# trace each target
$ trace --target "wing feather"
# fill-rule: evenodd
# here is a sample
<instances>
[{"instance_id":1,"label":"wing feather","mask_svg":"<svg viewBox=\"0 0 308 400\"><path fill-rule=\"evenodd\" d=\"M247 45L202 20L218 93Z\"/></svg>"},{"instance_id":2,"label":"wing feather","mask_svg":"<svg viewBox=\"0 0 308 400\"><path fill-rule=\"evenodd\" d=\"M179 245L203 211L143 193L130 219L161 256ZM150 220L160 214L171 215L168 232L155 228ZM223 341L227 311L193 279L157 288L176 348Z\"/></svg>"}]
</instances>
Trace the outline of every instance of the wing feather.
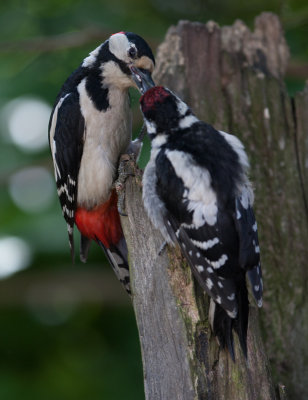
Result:
<instances>
[{"instance_id":1,"label":"wing feather","mask_svg":"<svg viewBox=\"0 0 308 400\"><path fill-rule=\"evenodd\" d=\"M66 221L72 257L74 259L74 248L73 231L75 220L75 212L77 205L78 176L82 154L85 129L85 121L80 110L79 99L79 95L77 91L73 91L60 98L54 109L51 118L49 137L54 166L57 189L63 215Z\"/></svg>"},{"instance_id":2,"label":"wing feather","mask_svg":"<svg viewBox=\"0 0 308 400\"><path fill-rule=\"evenodd\" d=\"M166 221L166 227L171 237L175 238L186 258L196 279L200 285L207 293L211 297L226 310L229 316L233 318L237 315L237 300L235 294L236 290L234 282L230 279L219 276L211 264L206 258L203 251L195 246L189 236L184 226L182 226L169 212Z\"/></svg>"}]
</instances>

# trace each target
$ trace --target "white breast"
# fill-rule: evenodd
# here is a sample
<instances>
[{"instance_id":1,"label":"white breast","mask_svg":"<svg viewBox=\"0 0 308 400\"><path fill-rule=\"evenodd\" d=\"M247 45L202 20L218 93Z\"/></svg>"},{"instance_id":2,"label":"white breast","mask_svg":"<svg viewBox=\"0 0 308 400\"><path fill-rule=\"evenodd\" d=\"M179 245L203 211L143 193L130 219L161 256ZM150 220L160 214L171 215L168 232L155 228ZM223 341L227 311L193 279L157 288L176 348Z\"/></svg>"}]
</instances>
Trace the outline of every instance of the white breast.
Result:
<instances>
[{"instance_id":1,"label":"white breast","mask_svg":"<svg viewBox=\"0 0 308 400\"><path fill-rule=\"evenodd\" d=\"M129 105L129 99L127 91L123 91L115 88L109 91L109 96L108 98L110 106L107 110L102 112L97 110L89 97L85 88L85 79L78 86L80 98L81 111L85 119L85 141L78 179L78 196L77 200L78 204L89 209L106 201L109 197L110 192L115 176L119 157L127 148L131 140L131 113Z\"/></svg>"}]
</instances>

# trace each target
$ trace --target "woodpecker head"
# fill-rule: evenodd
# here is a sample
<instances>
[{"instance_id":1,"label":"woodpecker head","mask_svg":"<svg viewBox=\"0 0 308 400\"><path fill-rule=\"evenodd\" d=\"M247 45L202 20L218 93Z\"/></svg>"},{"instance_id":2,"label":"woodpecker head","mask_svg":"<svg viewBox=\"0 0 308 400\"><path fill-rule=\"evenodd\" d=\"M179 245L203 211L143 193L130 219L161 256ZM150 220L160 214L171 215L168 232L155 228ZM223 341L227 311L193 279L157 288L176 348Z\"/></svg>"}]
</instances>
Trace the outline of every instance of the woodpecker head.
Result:
<instances>
[{"instance_id":1,"label":"woodpecker head","mask_svg":"<svg viewBox=\"0 0 308 400\"><path fill-rule=\"evenodd\" d=\"M195 123L199 121L188 106L187 104L180 99L168 89L161 86L155 86L146 91L146 92L140 99L141 108L149 136L152 140L157 134L163 133L166 134L191 127Z\"/></svg>"},{"instance_id":2,"label":"woodpecker head","mask_svg":"<svg viewBox=\"0 0 308 400\"><path fill-rule=\"evenodd\" d=\"M99 69L105 85L114 85L121 89L127 89L132 86L137 88L142 94L154 85L151 75L154 68L155 60L152 52L149 46L142 37L130 32L121 32L111 35L109 39L91 53L84 61L82 65L85 67Z\"/></svg>"}]
</instances>

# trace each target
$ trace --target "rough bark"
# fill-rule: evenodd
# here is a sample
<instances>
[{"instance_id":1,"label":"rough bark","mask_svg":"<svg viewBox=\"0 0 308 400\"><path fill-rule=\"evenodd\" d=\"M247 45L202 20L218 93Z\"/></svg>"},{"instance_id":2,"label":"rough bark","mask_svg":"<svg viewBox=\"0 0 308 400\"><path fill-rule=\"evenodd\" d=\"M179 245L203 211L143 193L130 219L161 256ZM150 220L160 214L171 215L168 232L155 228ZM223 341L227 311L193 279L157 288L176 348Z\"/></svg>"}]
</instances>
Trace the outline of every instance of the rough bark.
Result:
<instances>
[{"instance_id":1,"label":"rough bark","mask_svg":"<svg viewBox=\"0 0 308 400\"><path fill-rule=\"evenodd\" d=\"M282 80L289 54L278 18L271 13L265 13L256 19L254 33L239 20L233 26L220 28L213 21L205 24L182 21L175 27L171 27L157 53L156 82L170 88L189 104L198 117L221 129L235 134L243 140L252 163L252 177L256 190L256 211L259 228L265 287L264 306L260 314L251 300L248 339L248 362L244 359L236 341L236 363L233 363L226 352L220 351L211 333L207 319L208 299L193 280L189 269L178 250L169 248L158 254L164 239L154 230L146 216L142 205L140 172L126 182L126 209L128 217L121 218L129 247L134 306L139 330L143 359L146 400L201 399L248 400L286 398L284 384L288 388L289 399L304 399L308 397L307 374L308 348L307 344L308 322L308 305L306 293L307 277L306 263L308 250L306 245L307 235L307 143L308 120L306 112L308 103L308 88L292 101L288 96ZM270 369L259 328L259 313L266 350L271 362L276 390L270 375Z\"/></svg>"}]
</instances>

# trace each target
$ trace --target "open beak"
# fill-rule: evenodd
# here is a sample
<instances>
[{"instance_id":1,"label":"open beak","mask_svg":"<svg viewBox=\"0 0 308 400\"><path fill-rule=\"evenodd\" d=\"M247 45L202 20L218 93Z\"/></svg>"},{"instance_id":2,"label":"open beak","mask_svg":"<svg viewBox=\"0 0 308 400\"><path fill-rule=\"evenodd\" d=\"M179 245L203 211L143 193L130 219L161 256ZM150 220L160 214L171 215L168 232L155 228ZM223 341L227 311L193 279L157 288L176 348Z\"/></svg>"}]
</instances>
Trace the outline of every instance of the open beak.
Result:
<instances>
[{"instance_id":1,"label":"open beak","mask_svg":"<svg viewBox=\"0 0 308 400\"><path fill-rule=\"evenodd\" d=\"M131 66L130 68L132 75L132 77L137 86L137 87L141 93L142 94L143 94L149 89L155 85L154 81L152 79L150 72L146 70L137 68L135 66Z\"/></svg>"}]
</instances>

